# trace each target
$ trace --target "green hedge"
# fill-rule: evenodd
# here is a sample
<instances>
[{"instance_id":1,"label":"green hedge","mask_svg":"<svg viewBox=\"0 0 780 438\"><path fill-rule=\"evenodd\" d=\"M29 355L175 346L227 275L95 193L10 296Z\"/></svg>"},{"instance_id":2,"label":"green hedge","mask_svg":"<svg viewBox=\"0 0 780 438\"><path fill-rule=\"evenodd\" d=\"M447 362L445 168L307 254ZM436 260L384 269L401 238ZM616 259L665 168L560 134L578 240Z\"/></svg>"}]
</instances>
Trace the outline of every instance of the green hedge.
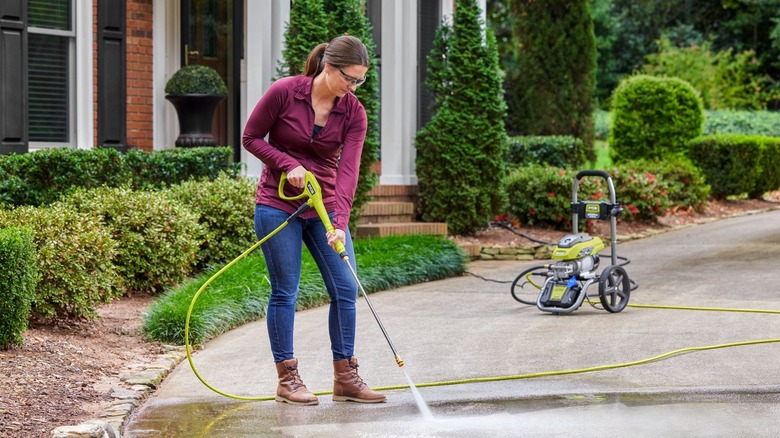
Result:
<instances>
[{"instance_id":1,"label":"green hedge","mask_svg":"<svg viewBox=\"0 0 780 438\"><path fill-rule=\"evenodd\" d=\"M95 217L79 213L62 205L44 207L25 206L10 210L0 210L0 227L21 226L30 229L36 249L36 261L41 277L35 289L35 294L31 307L32 315L42 317L81 317L92 318L96 316L96 304L107 302L121 294L121 280L113 263L117 248L108 230Z\"/></svg>"},{"instance_id":2,"label":"green hedge","mask_svg":"<svg viewBox=\"0 0 780 438\"><path fill-rule=\"evenodd\" d=\"M198 222L197 215L172 199L168 193L163 191L134 191L126 187L113 188L105 187L89 191L79 190L62 200L63 204L78 211L92 215L104 224L118 244L115 263L126 284L127 292L138 291L158 292L183 280L192 270L196 252L203 238L204 231Z\"/></svg>"},{"instance_id":3,"label":"green hedge","mask_svg":"<svg viewBox=\"0 0 780 438\"><path fill-rule=\"evenodd\" d=\"M706 111L706 116L703 131L703 135L727 134L736 134L755 135L775 137L780 137L780 112L761 111L719 110Z\"/></svg>"},{"instance_id":4,"label":"green hedge","mask_svg":"<svg viewBox=\"0 0 780 438\"><path fill-rule=\"evenodd\" d=\"M170 187L169 192L172 198L197 215L198 221L203 227L205 233L196 257L196 267L200 270L212 265L226 263L239 255L257 241L254 232L254 213L256 184L253 180L233 177L224 174L213 180L192 180Z\"/></svg>"},{"instance_id":5,"label":"green hedge","mask_svg":"<svg viewBox=\"0 0 780 438\"><path fill-rule=\"evenodd\" d=\"M105 185L115 187L128 183L134 188L160 187L181 182L193 177L214 179L223 171L235 176L239 174L241 164L231 163L232 151L229 147L215 148L179 148L149 153L134 149L122 155L113 149L98 149L85 150L65 148L53 148L31 153L0 156L0 172L3 182L0 186L0 202L6 205L48 205L77 188L93 188Z\"/></svg>"},{"instance_id":6,"label":"green hedge","mask_svg":"<svg viewBox=\"0 0 780 438\"><path fill-rule=\"evenodd\" d=\"M712 188L712 195L719 199L746 194L752 198L760 198L765 192L780 189L780 137L753 136L725 134L699 137L689 142L689 156L703 172L707 181Z\"/></svg>"},{"instance_id":7,"label":"green hedge","mask_svg":"<svg viewBox=\"0 0 780 438\"><path fill-rule=\"evenodd\" d=\"M31 303L33 299L35 287L38 280L38 271L35 259L35 250L29 229L5 228L0 230L0 350L5 350L12 345L23 345L24 341L22 335L27 330Z\"/></svg>"},{"instance_id":8,"label":"green hedge","mask_svg":"<svg viewBox=\"0 0 780 438\"><path fill-rule=\"evenodd\" d=\"M572 168L580 167L586 159L582 140L569 136L516 136L509 138L508 152L506 161L509 166L519 166L531 164L543 164L555 167Z\"/></svg>"}]
</instances>

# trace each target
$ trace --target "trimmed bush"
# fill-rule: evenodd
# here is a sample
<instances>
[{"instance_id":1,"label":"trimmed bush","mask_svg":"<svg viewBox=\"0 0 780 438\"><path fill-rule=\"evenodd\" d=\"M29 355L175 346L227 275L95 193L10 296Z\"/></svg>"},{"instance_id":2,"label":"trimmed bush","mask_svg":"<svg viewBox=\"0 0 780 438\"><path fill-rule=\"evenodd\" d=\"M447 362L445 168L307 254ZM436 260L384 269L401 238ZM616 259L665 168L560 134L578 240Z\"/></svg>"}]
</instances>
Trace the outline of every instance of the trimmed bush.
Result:
<instances>
[{"instance_id":1,"label":"trimmed bush","mask_svg":"<svg viewBox=\"0 0 780 438\"><path fill-rule=\"evenodd\" d=\"M555 167L574 168L580 167L585 159L582 140L569 136L519 136L517 137L509 137L508 155L506 160L508 165L515 166L533 164L543 164Z\"/></svg>"},{"instance_id":2,"label":"trimmed bush","mask_svg":"<svg viewBox=\"0 0 780 438\"><path fill-rule=\"evenodd\" d=\"M126 282L127 292L138 291L159 292L181 281L190 273L195 260L195 254L202 240L203 232L196 215L170 197L167 192L137 191L124 187L120 188L102 188L90 191L79 190L63 200L64 204L82 212L91 214L104 223L118 244L115 265Z\"/></svg>"},{"instance_id":3,"label":"trimmed bush","mask_svg":"<svg viewBox=\"0 0 780 438\"><path fill-rule=\"evenodd\" d=\"M77 188L96 188L104 185L114 187L127 183L136 188L160 187L185 181L192 177L214 179L223 171L235 177L240 173L240 163L232 163L232 150L228 147L214 148L179 148L150 153L134 149L123 155L111 148L84 150L65 148L53 148L25 154L0 155L0 175L3 181L0 185L0 203L7 205L48 205Z\"/></svg>"},{"instance_id":4,"label":"trimmed bush","mask_svg":"<svg viewBox=\"0 0 780 438\"><path fill-rule=\"evenodd\" d=\"M35 287L39 276L35 256L35 251L31 233L28 229L8 228L0 230L0 350L5 350L12 345L23 345L24 341L22 336L27 330L31 303L33 299Z\"/></svg>"},{"instance_id":5,"label":"trimmed bush","mask_svg":"<svg viewBox=\"0 0 780 438\"><path fill-rule=\"evenodd\" d=\"M2 195L6 204L21 205L44 205L52 203L76 187L91 188L103 185L117 185L129 179L130 175L123 164L123 156L112 148L87 150L63 148L51 148L32 153L8 155L0 158L0 166L13 179L3 184Z\"/></svg>"},{"instance_id":6,"label":"trimmed bush","mask_svg":"<svg viewBox=\"0 0 780 438\"><path fill-rule=\"evenodd\" d=\"M186 65L173 74L166 84L165 91L168 94L180 95L185 94L201 94L227 96L227 88L223 80L217 71L205 65L196 65Z\"/></svg>"},{"instance_id":7,"label":"trimmed bush","mask_svg":"<svg viewBox=\"0 0 780 438\"><path fill-rule=\"evenodd\" d=\"M232 260L256 242L253 225L256 187L256 183L250 179L230 177L224 174L212 181L199 181L191 180L181 184L172 186L169 190L171 197L197 215L199 224L203 227L205 234L196 257L196 267L200 269Z\"/></svg>"},{"instance_id":8,"label":"trimmed bush","mask_svg":"<svg viewBox=\"0 0 780 438\"><path fill-rule=\"evenodd\" d=\"M746 194L752 198L759 198L767 191L780 189L780 138L759 136L733 135L714 135L694 139L689 142L689 156L703 172L707 181L712 188L712 196L719 199Z\"/></svg>"},{"instance_id":9,"label":"trimmed bush","mask_svg":"<svg viewBox=\"0 0 780 438\"><path fill-rule=\"evenodd\" d=\"M168 149L150 153L138 150L129 151L124 158L131 177L132 187L136 189L157 188L186 181L192 178L199 179L214 179L224 172L231 176L239 176L241 167L240 163L232 163L232 149L228 147L201 147L197 148L180 148Z\"/></svg>"},{"instance_id":10,"label":"trimmed bush","mask_svg":"<svg viewBox=\"0 0 780 438\"><path fill-rule=\"evenodd\" d=\"M616 162L642 158L657 159L684 153L687 141L701 134L704 117L703 106L701 99L691 85L677 78L661 78L644 75L637 75L622 81L616 89L613 96L613 119L610 131L610 150L612 157Z\"/></svg>"},{"instance_id":11,"label":"trimmed bush","mask_svg":"<svg viewBox=\"0 0 780 438\"><path fill-rule=\"evenodd\" d=\"M40 317L79 317L96 318L96 304L108 302L121 294L121 280L112 261L117 252L117 246L110 233L96 218L75 211L62 205L55 204L46 208L25 206L10 210L0 210L0 226L22 226L30 229L36 249L35 257L41 277L35 289L35 294L31 307L32 316Z\"/></svg>"},{"instance_id":12,"label":"trimmed bush","mask_svg":"<svg viewBox=\"0 0 780 438\"><path fill-rule=\"evenodd\" d=\"M543 224L563 228L571 225L571 210L570 206L573 181L576 172L560 168L532 164L512 170L507 177L507 190L510 200L509 212L523 223L528 225ZM578 199L587 199L583 191L586 187L583 183L579 189Z\"/></svg>"}]
</instances>

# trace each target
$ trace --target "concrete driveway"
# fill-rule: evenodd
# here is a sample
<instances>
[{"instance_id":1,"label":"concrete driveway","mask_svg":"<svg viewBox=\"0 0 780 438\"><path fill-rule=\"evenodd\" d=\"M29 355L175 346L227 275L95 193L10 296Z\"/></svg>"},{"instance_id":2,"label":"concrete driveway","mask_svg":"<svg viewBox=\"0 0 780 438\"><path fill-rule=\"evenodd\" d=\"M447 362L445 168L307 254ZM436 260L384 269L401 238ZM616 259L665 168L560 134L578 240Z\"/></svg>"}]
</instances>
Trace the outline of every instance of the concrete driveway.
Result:
<instances>
[{"instance_id":1,"label":"concrete driveway","mask_svg":"<svg viewBox=\"0 0 780 438\"><path fill-rule=\"evenodd\" d=\"M372 294L371 300L406 365L400 369L368 308L360 297L356 353L361 363L360 374L371 387L406 387L387 391L388 403L373 405L334 402L322 394L319 406L301 407L268 401L252 402L236 401L214 393L199 382L186 361L181 363L133 416L126 427L124 436L317 437L324 436L379 437L570 436L574 437L735 436L780 436L780 342L687 352L645 364L585 373L509 379L518 376L636 362L686 348L780 338L780 314L629 308L615 315L586 305L568 315L551 315L512 300L508 285L469 275ZM780 310L780 210L695 226L618 245L619 255L632 259L626 270L641 286L631 294L631 304ZM210 342L193 356L200 375L219 390L245 396L272 396L276 386L275 368L269 350L264 320L243 326ZM303 379L311 391L330 391L332 371L327 332L327 307L299 312L296 321L296 351ZM521 270L539 262L483 261L469 263L468 272L493 280L511 282ZM421 397L433 413L433 419L423 419L404 372L418 385ZM495 377L507 380L439 385L444 382Z\"/></svg>"}]
</instances>

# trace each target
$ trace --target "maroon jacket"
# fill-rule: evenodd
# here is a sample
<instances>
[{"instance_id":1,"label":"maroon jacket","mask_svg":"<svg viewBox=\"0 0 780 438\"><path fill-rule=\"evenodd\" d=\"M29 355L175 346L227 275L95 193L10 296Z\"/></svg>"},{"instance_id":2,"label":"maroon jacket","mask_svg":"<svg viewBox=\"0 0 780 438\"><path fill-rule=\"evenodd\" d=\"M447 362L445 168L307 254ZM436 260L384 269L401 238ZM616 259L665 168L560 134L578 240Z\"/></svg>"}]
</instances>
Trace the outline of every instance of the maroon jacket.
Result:
<instances>
[{"instance_id":1,"label":"maroon jacket","mask_svg":"<svg viewBox=\"0 0 780 438\"><path fill-rule=\"evenodd\" d=\"M367 128L367 119L364 107L351 92L342 98L338 98L323 129L312 138L315 114L312 106L311 93L313 77L295 76L277 80L259 101L246 124L243 136L243 147L265 164L257 190L256 203L273 207L292 214L306 199L295 201L285 201L278 197L278 186L281 173L290 171L299 165L312 172L321 186L324 204L329 212L335 212L332 225L339 229L347 229L359 172L360 159ZM302 191L286 183L285 196L297 195ZM316 211L312 209L300 217L312 218L317 216ZM263 139L268 135L268 141Z\"/></svg>"}]
</instances>

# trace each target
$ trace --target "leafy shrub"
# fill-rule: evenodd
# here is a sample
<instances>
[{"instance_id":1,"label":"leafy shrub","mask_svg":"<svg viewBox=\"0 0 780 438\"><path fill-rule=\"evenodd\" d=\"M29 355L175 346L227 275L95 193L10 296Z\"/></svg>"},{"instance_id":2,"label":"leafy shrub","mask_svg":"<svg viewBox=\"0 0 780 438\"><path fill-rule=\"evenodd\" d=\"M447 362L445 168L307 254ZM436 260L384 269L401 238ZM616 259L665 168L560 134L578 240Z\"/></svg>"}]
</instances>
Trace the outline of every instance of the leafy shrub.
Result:
<instances>
[{"instance_id":1,"label":"leafy shrub","mask_svg":"<svg viewBox=\"0 0 780 438\"><path fill-rule=\"evenodd\" d=\"M710 192L710 187L707 183L703 173L688 159L684 157L673 157L656 161L648 160L636 160L625 164L632 166L635 172L646 172L656 176L659 182L661 192L667 196L673 208L682 209L692 208L696 211L702 211L706 207Z\"/></svg>"},{"instance_id":2,"label":"leafy shrub","mask_svg":"<svg viewBox=\"0 0 780 438\"><path fill-rule=\"evenodd\" d=\"M738 134L780 137L780 112L760 111L716 110L706 111L705 120L703 130L703 135L726 134Z\"/></svg>"},{"instance_id":3,"label":"leafy shrub","mask_svg":"<svg viewBox=\"0 0 780 438\"><path fill-rule=\"evenodd\" d=\"M90 191L79 190L63 200L65 204L85 213L92 214L107 226L118 245L115 263L119 272L125 280L128 291L143 291L158 292L182 280L190 271L195 261L195 254L201 242L203 233L196 216L174 200L166 192L133 191L126 187L118 188L102 188Z\"/></svg>"},{"instance_id":4,"label":"leafy shrub","mask_svg":"<svg viewBox=\"0 0 780 438\"><path fill-rule=\"evenodd\" d=\"M555 167L578 168L584 161L585 157L583 142L579 139L569 136L518 136L509 138L508 156L506 160L508 165L525 165L533 163L544 164Z\"/></svg>"},{"instance_id":5,"label":"leafy shrub","mask_svg":"<svg viewBox=\"0 0 780 438\"><path fill-rule=\"evenodd\" d=\"M621 82L614 92L613 103L613 123L610 131L610 152L615 162L642 158L657 159L684 152L687 141L701 134L704 115L701 99L691 85L679 79L673 78L660 78L644 75L636 75Z\"/></svg>"},{"instance_id":6,"label":"leafy shrub","mask_svg":"<svg viewBox=\"0 0 780 438\"><path fill-rule=\"evenodd\" d=\"M726 134L701 137L691 140L689 144L689 156L703 172L707 181L712 188L712 197L723 199L729 196L746 194L753 198L757 198L767 191L780 188L780 157L778 157L780 138Z\"/></svg>"},{"instance_id":7,"label":"leafy shrub","mask_svg":"<svg viewBox=\"0 0 780 438\"><path fill-rule=\"evenodd\" d=\"M209 67L202 65L188 65L183 67L173 74L166 84L165 91L168 94L202 94L227 96L227 88L223 80L217 71Z\"/></svg>"},{"instance_id":8,"label":"leafy shrub","mask_svg":"<svg viewBox=\"0 0 780 438\"><path fill-rule=\"evenodd\" d=\"M35 287L39 277L37 265L35 261L35 250L30 231L26 229L7 228L0 230L0 350L5 350L11 345L23 345L23 339L21 335L27 330L31 302L34 296Z\"/></svg>"},{"instance_id":9,"label":"leafy shrub","mask_svg":"<svg viewBox=\"0 0 780 438\"><path fill-rule=\"evenodd\" d=\"M658 161L640 160L623 163L605 170L611 175L616 192L616 199L624 205L619 220L628 221L654 220L674 207L700 210L705 207L709 191L699 170L683 157L668 161ZM538 165L532 165L512 170L507 177L507 189L510 195L510 214L524 223L549 225L562 229L571 226L571 211L570 207L573 184L577 171ZM578 187L578 200L588 200L610 202L608 186L603 178L586 177L581 180Z\"/></svg>"},{"instance_id":10,"label":"leafy shrub","mask_svg":"<svg viewBox=\"0 0 780 438\"><path fill-rule=\"evenodd\" d=\"M0 155L0 175L3 181L0 185L0 203L7 205L47 205L58 200L64 195L77 188L95 188L105 185L115 187L128 183L134 188L159 187L184 181L192 177L214 179L223 171L235 176L240 173L240 163L231 163L232 151L229 147L214 148L179 148L150 153L134 149L123 155L112 148L84 150L65 148L53 148L25 154Z\"/></svg>"},{"instance_id":11,"label":"leafy shrub","mask_svg":"<svg viewBox=\"0 0 780 438\"><path fill-rule=\"evenodd\" d=\"M576 171L534 164L512 170L507 177L507 191L509 195L509 212L523 223L531 225L536 224L552 225L561 227L571 225L571 210L570 206L573 181ZM578 199L585 199L581 190ZM580 185L580 189L585 189L584 185Z\"/></svg>"},{"instance_id":12,"label":"leafy shrub","mask_svg":"<svg viewBox=\"0 0 780 438\"><path fill-rule=\"evenodd\" d=\"M211 265L227 262L238 256L256 241L253 224L256 184L252 180L232 177L224 174L212 181L202 181L191 180L178 185L171 186L169 190L171 197L182 204L198 216L198 221L204 230L205 234L196 257L196 266L201 269Z\"/></svg>"},{"instance_id":13,"label":"leafy shrub","mask_svg":"<svg viewBox=\"0 0 780 438\"><path fill-rule=\"evenodd\" d=\"M31 309L33 316L48 317L81 317L92 318L96 317L95 304L108 302L120 294L122 282L113 263L117 245L110 233L96 218L75 211L62 205L55 204L46 208L25 206L10 210L0 210L0 226L23 226L30 229L36 249L35 257L41 277L36 287Z\"/></svg>"},{"instance_id":14,"label":"leafy shrub","mask_svg":"<svg viewBox=\"0 0 780 438\"><path fill-rule=\"evenodd\" d=\"M768 92L769 79L760 76L759 65L755 60L755 54L752 50L735 54L731 48L722 52L712 53L710 42L686 47L677 47L672 45L668 38L663 37L658 42L659 52L647 56L648 62L644 68L644 72L656 76L676 77L688 82L700 93L705 107L709 109L764 109L771 96Z\"/></svg>"}]
</instances>

